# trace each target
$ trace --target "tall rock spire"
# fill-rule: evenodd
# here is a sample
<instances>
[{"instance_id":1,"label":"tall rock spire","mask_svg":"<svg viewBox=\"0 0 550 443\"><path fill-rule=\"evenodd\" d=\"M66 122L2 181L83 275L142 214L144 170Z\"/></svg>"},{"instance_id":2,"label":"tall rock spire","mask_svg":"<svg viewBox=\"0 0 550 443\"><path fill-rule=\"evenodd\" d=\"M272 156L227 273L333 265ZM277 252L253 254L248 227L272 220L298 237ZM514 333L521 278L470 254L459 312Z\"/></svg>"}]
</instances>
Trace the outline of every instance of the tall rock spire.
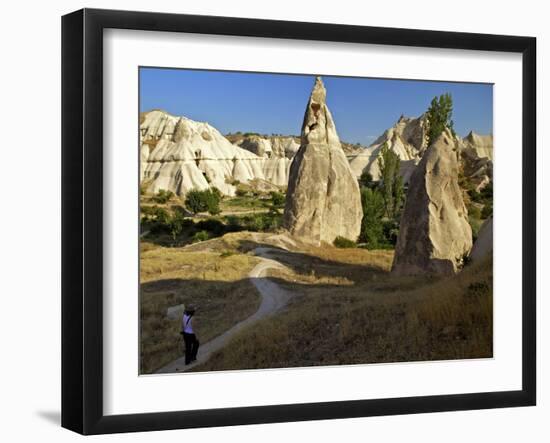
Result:
<instances>
[{"instance_id":1,"label":"tall rock spire","mask_svg":"<svg viewBox=\"0 0 550 443\"><path fill-rule=\"evenodd\" d=\"M472 231L468 221L468 213L462 198L462 192L458 183L458 164L455 139L447 129L427 150L411 177L405 206L401 220L392 271L401 274L452 274L459 270L463 257L469 253L472 247Z\"/></svg>"},{"instance_id":2,"label":"tall rock spire","mask_svg":"<svg viewBox=\"0 0 550 443\"><path fill-rule=\"evenodd\" d=\"M301 146L293 160L290 169L288 188L284 217L284 226L293 235L305 241L317 244L323 242L332 243L336 237L341 236L355 241L359 235L362 216L362 211L359 187L340 144L332 116L326 104L326 90L320 77L317 77L305 112L301 135Z\"/></svg>"}]
</instances>

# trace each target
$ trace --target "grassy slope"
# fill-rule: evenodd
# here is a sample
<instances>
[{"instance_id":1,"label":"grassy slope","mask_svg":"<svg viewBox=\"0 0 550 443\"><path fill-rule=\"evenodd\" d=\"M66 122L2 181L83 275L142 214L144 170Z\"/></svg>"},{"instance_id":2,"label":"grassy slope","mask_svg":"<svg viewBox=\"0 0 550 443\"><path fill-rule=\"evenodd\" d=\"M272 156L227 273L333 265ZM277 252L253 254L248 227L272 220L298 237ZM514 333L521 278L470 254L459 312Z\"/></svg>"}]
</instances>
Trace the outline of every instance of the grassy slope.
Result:
<instances>
[{"instance_id":1,"label":"grassy slope","mask_svg":"<svg viewBox=\"0 0 550 443\"><path fill-rule=\"evenodd\" d=\"M388 273L392 257L392 251L341 250L328 248L312 248L305 253L280 255L280 259L292 268L292 272L272 276L278 283L300 294L293 301L284 313L260 323L253 328L243 331L223 350L217 353L195 371L367 363L491 357L492 353L492 261L472 265L456 276L437 279L396 277Z\"/></svg>"},{"instance_id":2,"label":"grassy slope","mask_svg":"<svg viewBox=\"0 0 550 443\"><path fill-rule=\"evenodd\" d=\"M259 295L246 276L256 263L256 258L245 255L236 255L226 256L217 251L210 251L199 248L188 251L181 248L164 248L148 243L142 242L141 251L141 286L140 301L141 333L141 373L150 373L181 356L182 351L179 319L171 320L166 317L166 309L171 306L191 302L198 305L196 320L200 341L206 342L223 332L239 321L254 313L259 306Z\"/></svg>"}]
</instances>

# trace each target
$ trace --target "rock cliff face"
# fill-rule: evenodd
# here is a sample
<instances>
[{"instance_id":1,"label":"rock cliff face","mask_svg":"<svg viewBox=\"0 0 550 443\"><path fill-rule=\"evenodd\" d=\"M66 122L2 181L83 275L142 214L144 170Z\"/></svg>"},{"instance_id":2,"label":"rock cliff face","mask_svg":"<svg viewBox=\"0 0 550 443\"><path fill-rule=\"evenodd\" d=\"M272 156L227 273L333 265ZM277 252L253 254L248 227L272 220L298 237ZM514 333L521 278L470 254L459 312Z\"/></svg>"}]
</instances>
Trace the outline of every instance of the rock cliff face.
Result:
<instances>
[{"instance_id":1,"label":"rock cliff face","mask_svg":"<svg viewBox=\"0 0 550 443\"><path fill-rule=\"evenodd\" d=\"M141 148L140 153L141 164L140 178L147 192L155 193L160 189L170 190L181 196L191 189L205 189L209 187L216 187L225 195L235 195L235 181L246 183L256 179L270 183L278 187L286 187L291 161L299 147L292 137L280 137L264 138L255 136L241 140L239 145L233 144L217 130L208 124L194 121L183 117L175 117L159 109L143 114L140 129Z\"/></svg>"},{"instance_id":2,"label":"rock cliff face","mask_svg":"<svg viewBox=\"0 0 550 443\"><path fill-rule=\"evenodd\" d=\"M418 274L422 273L451 274L460 269L463 257L469 253L472 247L472 231L468 222L467 211L462 198L462 191L458 184L458 142L447 130L429 147L411 176L406 202L400 225L400 229L396 247L392 271L399 274Z\"/></svg>"},{"instance_id":3,"label":"rock cliff face","mask_svg":"<svg viewBox=\"0 0 550 443\"><path fill-rule=\"evenodd\" d=\"M462 140L461 149L461 163L464 176L469 178L471 182L475 187L478 192L490 183L493 177L493 137L490 135L481 136L471 132Z\"/></svg>"},{"instance_id":4,"label":"rock cliff face","mask_svg":"<svg viewBox=\"0 0 550 443\"><path fill-rule=\"evenodd\" d=\"M352 159L350 163L351 168L355 176L359 178L364 171L370 172L374 180L380 179L380 171L377 159L384 143L387 143L389 149L396 153L401 160L401 174L406 182L408 182L413 171L426 147L426 124L424 116L416 118L408 118L402 116L395 125L384 132L375 142Z\"/></svg>"},{"instance_id":5,"label":"rock cliff face","mask_svg":"<svg viewBox=\"0 0 550 443\"><path fill-rule=\"evenodd\" d=\"M362 212L359 187L340 144L333 119L326 103L326 91L322 81L318 76L315 82L305 113L301 136L301 145L291 165L284 216L284 225L292 235L302 240L316 244L323 242L332 243L337 236L342 236L356 241L360 231Z\"/></svg>"},{"instance_id":6,"label":"rock cliff face","mask_svg":"<svg viewBox=\"0 0 550 443\"><path fill-rule=\"evenodd\" d=\"M380 178L380 171L378 163L378 158L383 144L387 143L389 149L396 153L401 160L400 172L405 182L409 181L415 168L426 151L427 126L425 116L423 115L417 118L401 117L395 125L384 132L372 145L353 156L350 160L350 165L355 176L359 178L364 171L369 172L375 181ZM488 184L492 179L493 139L492 135L480 135L470 132L464 139L454 138L461 155L459 159L465 176L471 179L478 191Z\"/></svg>"},{"instance_id":7,"label":"rock cliff face","mask_svg":"<svg viewBox=\"0 0 550 443\"><path fill-rule=\"evenodd\" d=\"M473 150L478 158L486 158L492 161L493 159L493 135L481 135L474 133L472 130L463 140L464 148Z\"/></svg>"},{"instance_id":8,"label":"rock cliff face","mask_svg":"<svg viewBox=\"0 0 550 443\"><path fill-rule=\"evenodd\" d=\"M204 189L214 185L227 195L235 195L235 181L246 182L256 180L281 188L286 187L289 181L290 165L300 146L293 137L275 136L266 137L253 135L247 137L239 136L231 141L207 123L196 122L184 117L175 117L159 109L142 114L140 127L141 157L140 178L147 192L156 192L160 189L166 189L181 195L193 188ZM354 175L358 178L365 171L369 172L376 181L380 178L378 159L382 146L385 142L401 159L400 173L407 183L426 150L426 127L424 115L417 118L401 117L395 125L387 130L367 149L341 143ZM462 171L478 191L492 181L493 136L482 136L472 132L463 139L455 139L458 146Z\"/></svg>"},{"instance_id":9,"label":"rock cliff face","mask_svg":"<svg viewBox=\"0 0 550 443\"><path fill-rule=\"evenodd\" d=\"M141 156L142 184L144 183L147 192L155 193L160 189L170 190L179 195L185 194L189 189L204 189L215 185L223 194L234 195L235 187L231 184L235 180L246 182L255 178L265 178L262 169L264 160L248 151L232 144L218 131L207 123L196 122L184 117L175 117L161 111L153 111L146 114L140 127L142 147Z\"/></svg>"},{"instance_id":10,"label":"rock cliff face","mask_svg":"<svg viewBox=\"0 0 550 443\"><path fill-rule=\"evenodd\" d=\"M300 146L293 137L274 136L266 138L257 135L254 135L244 138L237 143L237 145L264 158L283 158L292 159L297 152Z\"/></svg>"},{"instance_id":11,"label":"rock cliff face","mask_svg":"<svg viewBox=\"0 0 550 443\"><path fill-rule=\"evenodd\" d=\"M277 186L286 187L288 182L288 177L291 161L299 148L299 144L291 137L272 137L266 138L254 135L245 138L238 143L238 146L251 152L264 159L262 169L265 180Z\"/></svg>"},{"instance_id":12,"label":"rock cliff face","mask_svg":"<svg viewBox=\"0 0 550 443\"><path fill-rule=\"evenodd\" d=\"M473 246L470 256L472 261L478 261L492 254L493 250L493 221L492 217L485 221L481 227L477 237L476 241Z\"/></svg>"}]
</instances>

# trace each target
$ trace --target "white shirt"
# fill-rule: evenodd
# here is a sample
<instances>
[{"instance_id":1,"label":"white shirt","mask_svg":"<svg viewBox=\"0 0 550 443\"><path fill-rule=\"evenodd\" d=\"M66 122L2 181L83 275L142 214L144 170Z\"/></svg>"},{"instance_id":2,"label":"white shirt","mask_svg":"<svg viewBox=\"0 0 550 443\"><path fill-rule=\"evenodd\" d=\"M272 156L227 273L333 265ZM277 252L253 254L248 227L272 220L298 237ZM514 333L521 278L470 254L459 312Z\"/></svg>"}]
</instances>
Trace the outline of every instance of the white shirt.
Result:
<instances>
[{"instance_id":1,"label":"white shirt","mask_svg":"<svg viewBox=\"0 0 550 443\"><path fill-rule=\"evenodd\" d=\"M186 314L184 314L183 317L182 325L183 329L183 332L187 333L192 334L194 333L192 325L192 320L193 322L192 316L190 316Z\"/></svg>"}]
</instances>

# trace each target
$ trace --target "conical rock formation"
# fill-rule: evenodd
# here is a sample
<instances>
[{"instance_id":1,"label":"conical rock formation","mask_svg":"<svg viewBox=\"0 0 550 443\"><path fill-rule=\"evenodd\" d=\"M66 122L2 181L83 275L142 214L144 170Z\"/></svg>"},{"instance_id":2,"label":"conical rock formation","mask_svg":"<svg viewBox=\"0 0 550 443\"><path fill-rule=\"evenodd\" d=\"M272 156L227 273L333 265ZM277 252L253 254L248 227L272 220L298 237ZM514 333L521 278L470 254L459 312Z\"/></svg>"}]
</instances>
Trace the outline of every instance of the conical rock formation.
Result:
<instances>
[{"instance_id":1,"label":"conical rock formation","mask_svg":"<svg viewBox=\"0 0 550 443\"><path fill-rule=\"evenodd\" d=\"M462 263L462 258L469 253L472 247L472 233L458 180L458 166L456 141L447 130L430 146L412 175L407 195L407 199L401 221L393 265L393 271L399 274L418 274L422 273L451 274L458 271Z\"/></svg>"},{"instance_id":2,"label":"conical rock formation","mask_svg":"<svg viewBox=\"0 0 550 443\"><path fill-rule=\"evenodd\" d=\"M317 76L306 110L302 127L300 147L291 164L284 218L284 225L292 235L298 237L302 240L316 244L323 242L332 243L336 237L341 236L355 241L360 233L362 211L359 187L340 144L333 119L326 103L326 91L321 79Z\"/></svg>"},{"instance_id":3,"label":"conical rock formation","mask_svg":"<svg viewBox=\"0 0 550 443\"><path fill-rule=\"evenodd\" d=\"M473 246L470 256L471 261L479 261L493 253L493 218L491 217L484 222L479 231L477 239Z\"/></svg>"}]
</instances>

